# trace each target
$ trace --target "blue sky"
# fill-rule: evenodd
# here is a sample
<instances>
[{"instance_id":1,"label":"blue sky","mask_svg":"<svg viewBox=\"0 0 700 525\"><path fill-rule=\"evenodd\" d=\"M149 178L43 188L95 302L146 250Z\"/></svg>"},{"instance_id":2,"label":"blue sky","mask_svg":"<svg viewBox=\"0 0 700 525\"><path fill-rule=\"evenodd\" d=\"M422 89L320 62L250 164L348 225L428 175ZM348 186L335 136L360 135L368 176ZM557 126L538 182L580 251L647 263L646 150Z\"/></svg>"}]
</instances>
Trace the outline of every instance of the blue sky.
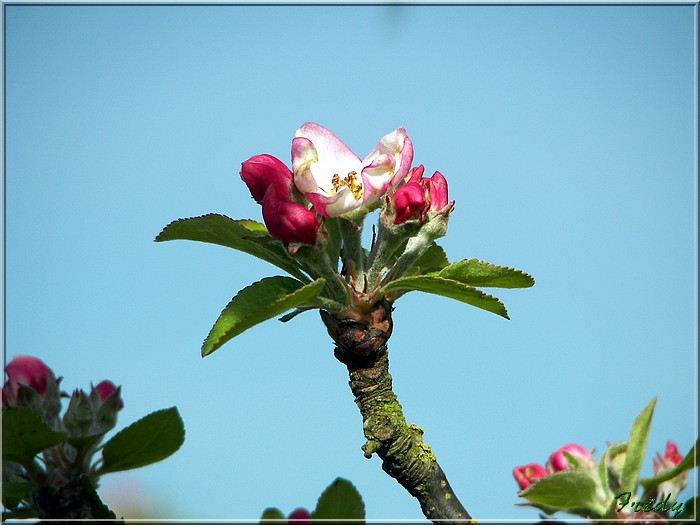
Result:
<instances>
[{"instance_id":1,"label":"blue sky","mask_svg":"<svg viewBox=\"0 0 700 525\"><path fill-rule=\"evenodd\" d=\"M672 438L684 454L697 437L697 207L696 6L143 6L5 6L5 354L35 354L53 367L69 390L108 378L122 385L125 404L119 428L158 408L177 405L188 429L184 447L168 460L141 470L104 477L104 497L119 512L118 492L143 490L172 518L257 518L266 506L312 508L322 489L338 475L353 481L363 495L370 519L422 519L418 504L372 460L363 459L361 420L348 387L346 369L332 357L332 344L316 313L307 313L285 325L273 320L247 331L204 360L199 355L200 344L222 308L239 289L277 270L263 262L221 247L188 242L154 244L153 239L171 220L213 212L261 221L260 210L238 177L240 163L256 153L270 153L287 162L293 132L309 120L331 129L363 158L388 131L404 126L414 143L416 163L445 174L456 206L442 244L451 260L473 257L527 271L537 280L534 289L494 291L508 308L512 321L447 299L412 292L396 303L390 357L395 389L409 422L420 425L458 496L477 519L537 519L537 512L519 507L512 467L531 462L544 463L552 451L572 441L602 453L607 442L626 440L632 420L654 395L658 399L643 476L651 474L651 455ZM697 492L697 478L691 477L687 495Z\"/></svg>"}]
</instances>

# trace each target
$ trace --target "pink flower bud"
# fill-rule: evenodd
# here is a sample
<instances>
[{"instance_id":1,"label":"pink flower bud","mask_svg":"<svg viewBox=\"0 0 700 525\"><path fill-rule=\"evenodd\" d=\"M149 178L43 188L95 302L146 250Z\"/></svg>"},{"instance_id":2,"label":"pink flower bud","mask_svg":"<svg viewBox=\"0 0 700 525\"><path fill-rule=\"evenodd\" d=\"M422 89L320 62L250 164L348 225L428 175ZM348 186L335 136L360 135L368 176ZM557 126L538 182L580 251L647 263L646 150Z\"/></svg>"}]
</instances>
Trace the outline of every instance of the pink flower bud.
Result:
<instances>
[{"instance_id":1,"label":"pink flower bud","mask_svg":"<svg viewBox=\"0 0 700 525\"><path fill-rule=\"evenodd\" d=\"M447 182L443 175L440 172L436 171L431 178L423 179L427 191L429 196L430 204L430 211L438 212L444 209L448 203L448 189Z\"/></svg>"},{"instance_id":2,"label":"pink flower bud","mask_svg":"<svg viewBox=\"0 0 700 525\"><path fill-rule=\"evenodd\" d=\"M310 514L307 509L301 508L296 508L287 518L287 522L301 525L305 525L309 522L310 518Z\"/></svg>"},{"instance_id":3,"label":"pink flower bud","mask_svg":"<svg viewBox=\"0 0 700 525\"><path fill-rule=\"evenodd\" d=\"M2 390L3 394L2 406L7 406L10 401L14 402L21 385L29 387L42 396L46 393L48 384L51 379L55 382L55 378L53 372L44 362L37 358L30 356L21 355L16 357L6 365L5 370L8 378Z\"/></svg>"},{"instance_id":4,"label":"pink flower bud","mask_svg":"<svg viewBox=\"0 0 700 525\"><path fill-rule=\"evenodd\" d=\"M262 203L262 212L265 223L271 235L286 244L297 243L312 245L316 243L318 231L320 226L315 214L299 204L281 200L275 191L271 189L266 193Z\"/></svg>"},{"instance_id":5,"label":"pink flower bud","mask_svg":"<svg viewBox=\"0 0 700 525\"><path fill-rule=\"evenodd\" d=\"M577 460L585 468L591 467L594 463L591 453L580 446L576 444L568 444L554 452L550 456L546 465L548 472L557 472L567 470L570 468L567 459L564 454L564 451Z\"/></svg>"},{"instance_id":6,"label":"pink flower bud","mask_svg":"<svg viewBox=\"0 0 700 525\"><path fill-rule=\"evenodd\" d=\"M659 453L657 453L657 457L653 459L653 463L654 473L657 475L662 472L668 471L683 461L683 457L679 453L677 447L673 441L668 440L666 445L665 452L663 456Z\"/></svg>"},{"instance_id":7,"label":"pink flower bud","mask_svg":"<svg viewBox=\"0 0 700 525\"><path fill-rule=\"evenodd\" d=\"M392 201L395 211L394 224L400 224L411 218L423 218L426 211L426 193L423 187L417 182L411 181L400 187L392 196Z\"/></svg>"},{"instance_id":8,"label":"pink flower bud","mask_svg":"<svg viewBox=\"0 0 700 525\"><path fill-rule=\"evenodd\" d=\"M261 204L268 188L272 186L280 199L286 200L289 195L292 182L292 173L284 163L275 157L267 154L263 154L254 156L242 163L240 175L242 179L249 189L253 198Z\"/></svg>"},{"instance_id":9,"label":"pink flower bud","mask_svg":"<svg viewBox=\"0 0 700 525\"><path fill-rule=\"evenodd\" d=\"M668 440L663 457L659 452L653 460L653 466L654 474L657 475L667 472L675 467L683 461L683 456L680 455L674 441ZM665 494L676 494L680 492L686 487L687 483L688 472L686 471L660 484L657 488L657 494L662 497Z\"/></svg>"},{"instance_id":10,"label":"pink flower bud","mask_svg":"<svg viewBox=\"0 0 700 525\"><path fill-rule=\"evenodd\" d=\"M104 380L94 387L100 398L103 402L107 400L117 393L118 389L112 382L108 380ZM120 398L117 405L117 410L121 410L124 405L122 399Z\"/></svg>"},{"instance_id":11,"label":"pink flower bud","mask_svg":"<svg viewBox=\"0 0 700 525\"><path fill-rule=\"evenodd\" d=\"M531 463L526 465L517 467L513 469L513 475L521 490L524 490L537 481L547 476L548 474L547 470L538 464Z\"/></svg>"},{"instance_id":12,"label":"pink flower bud","mask_svg":"<svg viewBox=\"0 0 700 525\"><path fill-rule=\"evenodd\" d=\"M420 182L423 177L424 171L424 165L419 165L419 166L411 168L407 174L404 178L405 182Z\"/></svg>"}]
</instances>

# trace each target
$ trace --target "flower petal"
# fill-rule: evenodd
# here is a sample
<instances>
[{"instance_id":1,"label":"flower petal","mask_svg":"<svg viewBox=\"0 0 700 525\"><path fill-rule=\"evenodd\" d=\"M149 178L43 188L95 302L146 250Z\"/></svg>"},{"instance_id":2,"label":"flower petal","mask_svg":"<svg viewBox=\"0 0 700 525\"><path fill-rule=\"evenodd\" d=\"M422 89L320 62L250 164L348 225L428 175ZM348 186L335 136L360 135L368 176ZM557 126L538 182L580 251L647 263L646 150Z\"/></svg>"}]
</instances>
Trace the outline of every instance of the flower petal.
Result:
<instances>
[{"instance_id":1,"label":"flower petal","mask_svg":"<svg viewBox=\"0 0 700 525\"><path fill-rule=\"evenodd\" d=\"M361 200L355 198L349 187L341 187L335 194L328 196L318 193L310 192L305 194L305 196L313 206L316 211L321 215L325 217L335 217L352 211L358 208L361 204Z\"/></svg>"},{"instance_id":2,"label":"flower petal","mask_svg":"<svg viewBox=\"0 0 700 525\"><path fill-rule=\"evenodd\" d=\"M318 153L312 142L308 138L299 137L292 140L292 162L294 177L294 182L297 188L303 193L318 191L318 185L312 174L310 167L312 164L318 161Z\"/></svg>"},{"instance_id":3,"label":"flower petal","mask_svg":"<svg viewBox=\"0 0 700 525\"><path fill-rule=\"evenodd\" d=\"M346 166L344 165L356 166L360 164L360 159L337 137L331 132L325 128L317 124L308 122L301 126L296 133L296 137L301 138L305 138L312 142L317 152L317 158L319 162L330 161L339 166Z\"/></svg>"},{"instance_id":4,"label":"flower petal","mask_svg":"<svg viewBox=\"0 0 700 525\"><path fill-rule=\"evenodd\" d=\"M413 146L404 128L399 128L382 137L377 145L363 161L363 165L367 165L372 163L372 159L380 155L388 155L392 156L394 160L393 167L390 174L392 184L397 185L409 171L413 158Z\"/></svg>"}]
</instances>

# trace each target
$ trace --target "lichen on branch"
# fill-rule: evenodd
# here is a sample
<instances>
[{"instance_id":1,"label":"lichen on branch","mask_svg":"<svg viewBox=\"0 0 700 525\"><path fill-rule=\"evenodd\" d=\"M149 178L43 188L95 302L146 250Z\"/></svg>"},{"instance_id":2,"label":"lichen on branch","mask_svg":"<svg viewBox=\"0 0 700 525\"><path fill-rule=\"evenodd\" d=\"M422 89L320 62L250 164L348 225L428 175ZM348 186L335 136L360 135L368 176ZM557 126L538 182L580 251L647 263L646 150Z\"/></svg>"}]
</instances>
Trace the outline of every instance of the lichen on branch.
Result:
<instances>
[{"instance_id":1,"label":"lichen on branch","mask_svg":"<svg viewBox=\"0 0 700 525\"><path fill-rule=\"evenodd\" d=\"M376 453L382 460L382 468L419 501L423 512L427 518L441 523L462 522L472 519L454 493L429 446L423 442L423 431L419 426L407 424L400 404L393 390L389 367L387 342L392 330L391 305L388 301L380 301L367 312L351 309L336 316L321 310L321 317L336 345L335 357L347 366L350 379L349 384L363 419L363 428L366 441L362 448L365 457L369 458Z\"/></svg>"}]
</instances>

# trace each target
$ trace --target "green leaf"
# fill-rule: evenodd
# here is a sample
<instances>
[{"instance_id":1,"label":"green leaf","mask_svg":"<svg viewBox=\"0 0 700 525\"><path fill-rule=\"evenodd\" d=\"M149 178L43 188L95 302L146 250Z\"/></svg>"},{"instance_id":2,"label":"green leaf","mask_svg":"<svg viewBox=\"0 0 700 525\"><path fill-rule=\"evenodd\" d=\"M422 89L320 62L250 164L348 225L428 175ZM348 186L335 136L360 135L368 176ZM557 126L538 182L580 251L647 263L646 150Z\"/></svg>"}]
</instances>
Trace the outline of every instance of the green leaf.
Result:
<instances>
[{"instance_id":1,"label":"green leaf","mask_svg":"<svg viewBox=\"0 0 700 525\"><path fill-rule=\"evenodd\" d=\"M447 257L443 249L433 241L426 251L408 268L404 274L405 276L425 274L432 271L438 271L448 266L449 264Z\"/></svg>"},{"instance_id":2,"label":"green leaf","mask_svg":"<svg viewBox=\"0 0 700 525\"><path fill-rule=\"evenodd\" d=\"M33 484L26 482L14 482L10 483L3 481L2 486L2 502L4 507L8 509L12 509L18 506L22 500L26 500L33 485Z\"/></svg>"},{"instance_id":3,"label":"green leaf","mask_svg":"<svg viewBox=\"0 0 700 525\"><path fill-rule=\"evenodd\" d=\"M602 516L605 510L598 501L596 494L596 481L588 472L580 470L568 470L550 474L519 493L520 496L538 505L553 509L571 511L580 511L587 510L590 515Z\"/></svg>"},{"instance_id":4,"label":"green leaf","mask_svg":"<svg viewBox=\"0 0 700 525\"><path fill-rule=\"evenodd\" d=\"M295 307L313 305L315 299L324 288L325 282L322 278L306 285L292 278L278 276L265 278L243 289L232 299L219 316L204 342L201 350L202 356L207 356L219 348L225 343L249 328L261 322L279 315Z\"/></svg>"},{"instance_id":5,"label":"green leaf","mask_svg":"<svg viewBox=\"0 0 700 525\"><path fill-rule=\"evenodd\" d=\"M219 214L210 214L202 216L176 220L165 227L161 233L155 238L156 242L175 240L190 240L215 244L235 249L262 259L282 269L302 281L309 282L309 278L301 272L297 261L290 256L281 243L271 238L263 224L250 220L235 220Z\"/></svg>"},{"instance_id":6,"label":"green leaf","mask_svg":"<svg viewBox=\"0 0 700 525\"><path fill-rule=\"evenodd\" d=\"M621 476L620 491L627 492L636 493L637 483L647 445L649 431L656 401L655 396L651 401L637 417L632 425Z\"/></svg>"},{"instance_id":7,"label":"green leaf","mask_svg":"<svg viewBox=\"0 0 700 525\"><path fill-rule=\"evenodd\" d=\"M700 437L688 453L681 462L673 468L654 477L650 478L641 479L640 484L643 488L645 492L649 492L654 489L660 484L677 476L688 470L694 469L697 466L695 462L696 451L700 442Z\"/></svg>"},{"instance_id":8,"label":"green leaf","mask_svg":"<svg viewBox=\"0 0 700 525\"><path fill-rule=\"evenodd\" d=\"M106 443L102 453L103 463L98 474L134 469L163 460L178 450L184 441L185 431L181 417L176 407L172 407L151 413L122 430Z\"/></svg>"},{"instance_id":9,"label":"green leaf","mask_svg":"<svg viewBox=\"0 0 700 525\"><path fill-rule=\"evenodd\" d=\"M66 439L66 434L53 431L43 422L39 416L26 407L11 407L3 410L2 417L2 460L18 463L31 470L33 459L38 453L60 443Z\"/></svg>"},{"instance_id":10,"label":"green leaf","mask_svg":"<svg viewBox=\"0 0 700 525\"><path fill-rule=\"evenodd\" d=\"M485 293L469 285L434 274L420 276L406 277L392 280L380 290L383 295L392 290L421 291L446 297L460 301L496 314L509 319L505 306L496 298Z\"/></svg>"},{"instance_id":11,"label":"green leaf","mask_svg":"<svg viewBox=\"0 0 700 525\"><path fill-rule=\"evenodd\" d=\"M457 281L477 287L520 288L526 288L534 285L534 279L529 275L523 272L509 267L499 266L475 259L466 259L458 261L447 266L438 272L439 276Z\"/></svg>"},{"instance_id":12,"label":"green leaf","mask_svg":"<svg viewBox=\"0 0 700 525\"><path fill-rule=\"evenodd\" d=\"M694 496L687 500L683 506L683 510L678 516L674 516L674 518L679 519L695 519L697 512L697 498L698 497Z\"/></svg>"},{"instance_id":13,"label":"green leaf","mask_svg":"<svg viewBox=\"0 0 700 525\"><path fill-rule=\"evenodd\" d=\"M350 481L339 477L334 480L324 491L319 498L315 509L311 514L311 520L358 520L351 523L364 523L365 515L365 510L363 501L358 491Z\"/></svg>"},{"instance_id":14,"label":"green leaf","mask_svg":"<svg viewBox=\"0 0 700 525\"><path fill-rule=\"evenodd\" d=\"M80 514L81 518L88 518L112 520L116 520L116 515L102 502L88 476L84 474L80 476L76 485L77 493L69 498L71 508L80 505Z\"/></svg>"},{"instance_id":15,"label":"green leaf","mask_svg":"<svg viewBox=\"0 0 700 525\"><path fill-rule=\"evenodd\" d=\"M286 519L284 515L280 509L272 507L267 507L263 512L260 523L264 521L268 523L270 522L274 523L279 521L281 523L286 523Z\"/></svg>"}]
</instances>

